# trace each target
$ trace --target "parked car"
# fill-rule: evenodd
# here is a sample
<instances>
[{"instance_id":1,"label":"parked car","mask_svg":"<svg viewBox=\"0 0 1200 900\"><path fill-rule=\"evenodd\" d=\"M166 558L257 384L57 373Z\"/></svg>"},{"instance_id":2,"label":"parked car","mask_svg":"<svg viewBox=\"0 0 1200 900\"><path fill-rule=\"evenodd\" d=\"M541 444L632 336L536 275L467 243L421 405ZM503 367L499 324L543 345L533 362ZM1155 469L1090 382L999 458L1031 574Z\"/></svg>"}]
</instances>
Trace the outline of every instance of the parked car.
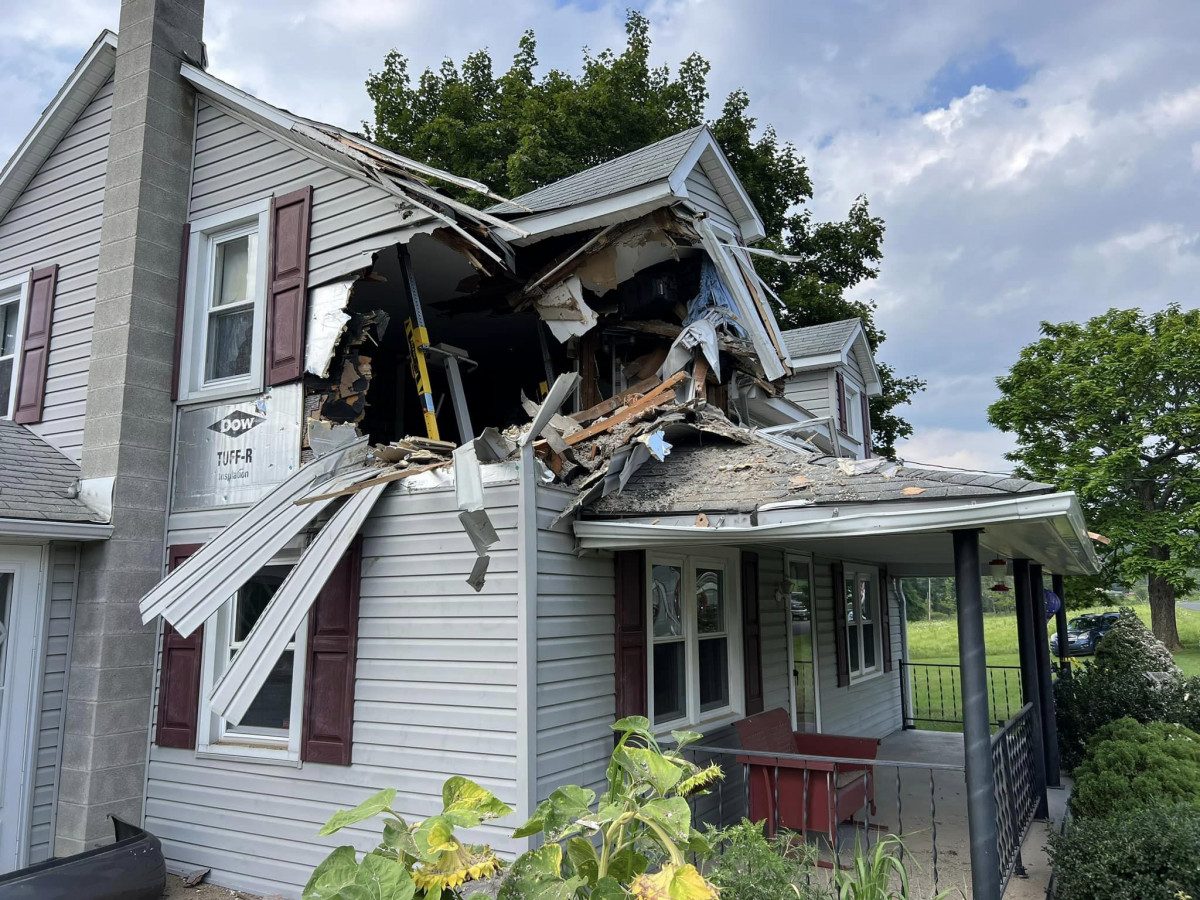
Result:
<instances>
[{"instance_id":1,"label":"parked car","mask_svg":"<svg viewBox=\"0 0 1200 900\"><path fill-rule=\"evenodd\" d=\"M1112 611L1098 614L1081 615L1069 620L1067 635L1068 639L1067 656L1094 654L1099 642L1117 622L1120 613ZM1056 632L1050 639L1051 652L1055 655L1059 655L1059 636Z\"/></svg>"}]
</instances>

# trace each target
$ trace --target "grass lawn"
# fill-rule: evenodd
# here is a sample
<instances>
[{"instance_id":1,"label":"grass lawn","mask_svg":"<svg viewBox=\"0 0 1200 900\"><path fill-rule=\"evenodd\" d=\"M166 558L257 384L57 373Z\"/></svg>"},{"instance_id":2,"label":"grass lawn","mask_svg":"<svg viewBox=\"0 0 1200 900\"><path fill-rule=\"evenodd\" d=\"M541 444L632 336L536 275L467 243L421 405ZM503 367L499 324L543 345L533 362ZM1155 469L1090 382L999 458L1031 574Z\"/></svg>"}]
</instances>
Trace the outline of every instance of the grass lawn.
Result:
<instances>
[{"instance_id":1,"label":"grass lawn","mask_svg":"<svg viewBox=\"0 0 1200 900\"><path fill-rule=\"evenodd\" d=\"M956 719L960 717L960 700L955 669L918 668L911 671L913 704L919 727L942 727L920 720L921 715L938 719ZM909 661L929 666L959 664L957 625L953 618L908 622ZM1016 620L1013 614L987 614L983 623L988 667L1019 667ZM1177 620L1180 637L1187 649L1175 653L1176 662L1187 676L1200 675L1200 611L1177 609ZM990 673L990 698L993 709L993 719L1004 721L1021 707L1018 672L999 669ZM1148 626L1150 619L1148 604L1134 604L1133 609ZM1115 610L1117 605L1070 611L1071 617L1087 612ZM1052 620L1047 629L1047 641L1055 629ZM1075 657L1073 662L1088 658Z\"/></svg>"}]
</instances>

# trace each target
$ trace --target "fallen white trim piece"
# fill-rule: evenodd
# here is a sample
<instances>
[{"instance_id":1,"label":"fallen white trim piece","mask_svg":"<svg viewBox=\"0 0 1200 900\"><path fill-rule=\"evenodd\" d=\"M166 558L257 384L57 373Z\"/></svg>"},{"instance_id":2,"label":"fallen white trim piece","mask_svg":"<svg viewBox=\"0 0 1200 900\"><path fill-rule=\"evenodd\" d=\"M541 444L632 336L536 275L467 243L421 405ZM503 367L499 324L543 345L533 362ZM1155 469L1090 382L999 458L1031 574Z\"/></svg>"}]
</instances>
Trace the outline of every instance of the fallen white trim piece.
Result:
<instances>
[{"instance_id":1,"label":"fallen white trim piece","mask_svg":"<svg viewBox=\"0 0 1200 900\"><path fill-rule=\"evenodd\" d=\"M387 486L384 482L350 496L331 518L304 552L260 615L239 651L215 685L210 696L213 712L238 724L262 688L278 660L306 616L329 576L355 537Z\"/></svg>"},{"instance_id":2,"label":"fallen white trim piece","mask_svg":"<svg viewBox=\"0 0 1200 900\"><path fill-rule=\"evenodd\" d=\"M574 390L581 377L576 373L564 373L557 378L533 419L531 427L521 439L521 445L524 446L539 437L542 431L550 422L558 410Z\"/></svg>"},{"instance_id":3,"label":"fallen white trim piece","mask_svg":"<svg viewBox=\"0 0 1200 900\"><path fill-rule=\"evenodd\" d=\"M243 569L249 569L246 578L255 570L251 566L262 557L256 552L259 545L270 549L267 559L285 545L326 504L318 503L296 506L294 501L313 492L326 492L335 484L340 487L368 477L373 470L365 469L335 477L335 471L357 451L364 450L368 439L364 438L341 450L303 466L252 506L152 589L138 602L143 622L147 623L160 614L185 637L247 579L230 586L228 582ZM198 616L188 614L198 608L209 610ZM311 510L296 517L292 510ZM254 551L249 562L245 557L248 551ZM206 599L205 589L214 596Z\"/></svg>"}]
</instances>

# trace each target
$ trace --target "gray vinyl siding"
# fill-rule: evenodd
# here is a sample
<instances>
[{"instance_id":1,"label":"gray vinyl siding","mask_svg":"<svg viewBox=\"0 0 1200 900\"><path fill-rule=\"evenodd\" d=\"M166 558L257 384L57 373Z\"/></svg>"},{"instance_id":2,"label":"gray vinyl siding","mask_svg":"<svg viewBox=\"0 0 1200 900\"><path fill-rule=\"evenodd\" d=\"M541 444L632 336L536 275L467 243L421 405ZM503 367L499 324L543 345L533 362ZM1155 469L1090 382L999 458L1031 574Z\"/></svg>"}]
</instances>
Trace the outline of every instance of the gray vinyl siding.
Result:
<instances>
[{"instance_id":1,"label":"gray vinyl siding","mask_svg":"<svg viewBox=\"0 0 1200 900\"><path fill-rule=\"evenodd\" d=\"M782 708L791 712L788 616L786 605L778 601L777 594L785 579L784 552L775 548L755 549L759 556L759 590L760 630L764 700L764 710Z\"/></svg>"},{"instance_id":2,"label":"gray vinyl siding","mask_svg":"<svg viewBox=\"0 0 1200 900\"><path fill-rule=\"evenodd\" d=\"M831 373L828 369L799 372L789 377L784 381L784 398L797 404L817 418L836 414L836 408L833 402L833 393Z\"/></svg>"},{"instance_id":3,"label":"gray vinyl siding","mask_svg":"<svg viewBox=\"0 0 1200 900\"><path fill-rule=\"evenodd\" d=\"M33 799L29 838L29 863L34 864L51 858L53 847L54 816L59 778L67 677L76 593L79 551L76 544L51 544L49 548L49 563L48 626L45 640L33 789Z\"/></svg>"},{"instance_id":4,"label":"gray vinyl siding","mask_svg":"<svg viewBox=\"0 0 1200 900\"><path fill-rule=\"evenodd\" d=\"M891 671L841 687L837 686L833 583L831 566L828 560L817 559L814 566L818 669L821 710L821 730L826 733L873 737L883 737L902 728L899 665L894 665ZM901 646L899 642L899 611L894 598L889 592L891 619L892 659L897 662L901 657Z\"/></svg>"},{"instance_id":5,"label":"gray vinyl siding","mask_svg":"<svg viewBox=\"0 0 1200 900\"><path fill-rule=\"evenodd\" d=\"M31 269L57 263L59 268L52 323L43 419L31 429L77 462L81 453L93 314L96 295L100 234L113 86L110 80L99 90L0 222L0 280L26 275Z\"/></svg>"},{"instance_id":6,"label":"gray vinyl siding","mask_svg":"<svg viewBox=\"0 0 1200 900\"><path fill-rule=\"evenodd\" d=\"M381 500L363 529L364 539L352 766L280 765L223 758L199 758L191 751L152 746L147 780L146 827L162 839L169 867L175 872L211 867L211 882L257 893L297 896L315 866L334 846L351 842L364 851L378 843L378 824L372 823L319 840L315 833L336 809L351 807L382 787L398 788L397 808L405 817L422 818L441 811L441 784L453 774L469 776L514 806L517 799L518 735L517 731L518 665L517 486L506 484L485 487L486 504L501 541L491 551L491 565L483 591L477 594L464 582L477 556L458 519L453 490L409 492L394 486ZM505 819L501 825L478 829L473 837L509 854L520 847L509 838L513 824Z\"/></svg>"},{"instance_id":7,"label":"gray vinyl siding","mask_svg":"<svg viewBox=\"0 0 1200 900\"><path fill-rule=\"evenodd\" d=\"M717 222L735 234L740 234L740 227L733 215L725 204L715 186L698 164L687 177L686 186L688 197L695 206L708 213Z\"/></svg>"},{"instance_id":8,"label":"gray vinyl siding","mask_svg":"<svg viewBox=\"0 0 1200 900\"><path fill-rule=\"evenodd\" d=\"M309 284L313 287L370 264L372 252L394 241L394 234L407 224L395 197L378 188L334 169L201 99L198 105L193 179L189 216L194 219L216 214L274 195L280 195L311 185L314 189L309 258Z\"/></svg>"},{"instance_id":9,"label":"gray vinyl siding","mask_svg":"<svg viewBox=\"0 0 1200 900\"><path fill-rule=\"evenodd\" d=\"M552 520L574 495L559 488L545 487L538 491L537 726L537 800L542 800L557 787L569 783L598 789L604 780L606 764L613 747L611 724L615 719L614 636L615 632L614 572L611 552L576 554L569 521L551 529Z\"/></svg>"}]
</instances>

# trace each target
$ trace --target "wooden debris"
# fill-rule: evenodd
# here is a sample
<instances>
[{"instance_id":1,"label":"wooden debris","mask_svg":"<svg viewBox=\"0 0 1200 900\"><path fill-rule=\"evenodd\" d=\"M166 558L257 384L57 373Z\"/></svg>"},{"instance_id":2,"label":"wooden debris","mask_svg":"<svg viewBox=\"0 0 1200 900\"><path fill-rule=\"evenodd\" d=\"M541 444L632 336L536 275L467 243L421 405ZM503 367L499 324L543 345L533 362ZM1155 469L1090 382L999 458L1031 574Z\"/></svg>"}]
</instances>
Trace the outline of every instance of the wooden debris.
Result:
<instances>
[{"instance_id":1,"label":"wooden debris","mask_svg":"<svg viewBox=\"0 0 1200 900\"><path fill-rule=\"evenodd\" d=\"M926 489L924 488L913 486L905 487L901 492L903 496L917 496L925 493Z\"/></svg>"},{"instance_id":2,"label":"wooden debris","mask_svg":"<svg viewBox=\"0 0 1200 900\"><path fill-rule=\"evenodd\" d=\"M706 393L707 385L707 378L710 368L707 358L701 353L697 353L693 368L694 396L697 401L707 402L707 397Z\"/></svg>"},{"instance_id":3,"label":"wooden debris","mask_svg":"<svg viewBox=\"0 0 1200 900\"><path fill-rule=\"evenodd\" d=\"M627 407L623 412L600 421L564 439L566 444L570 446L610 430L650 408L670 402L675 399L675 393L671 389L687 377L685 373L679 372L645 395L641 399Z\"/></svg>"},{"instance_id":4,"label":"wooden debris","mask_svg":"<svg viewBox=\"0 0 1200 900\"><path fill-rule=\"evenodd\" d=\"M698 527L709 527L710 523L709 519L705 513L701 512L696 515L695 526Z\"/></svg>"},{"instance_id":5,"label":"wooden debris","mask_svg":"<svg viewBox=\"0 0 1200 900\"><path fill-rule=\"evenodd\" d=\"M1088 536L1090 539L1106 546L1111 545L1111 539L1101 534L1089 531Z\"/></svg>"},{"instance_id":6,"label":"wooden debris","mask_svg":"<svg viewBox=\"0 0 1200 900\"><path fill-rule=\"evenodd\" d=\"M201 883L210 872L209 867L192 871L183 877L183 882L186 887L195 887Z\"/></svg>"},{"instance_id":7,"label":"wooden debris","mask_svg":"<svg viewBox=\"0 0 1200 900\"><path fill-rule=\"evenodd\" d=\"M571 415L570 418L580 424L585 425L614 412L624 405L636 399L659 384L661 380L656 377L649 377L638 382L625 391L584 410Z\"/></svg>"},{"instance_id":8,"label":"wooden debris","mask_svg":"<svg viewBox=\"0 0 1200 900\"><path fill-rule=\"evenodd\" d=\"M336 491L303 498L295 501L295 505L303 505L328 499L351 495L375 485L397 481L425 472L452 465L452 460L446 460L432 464L393 471L357 483L348 487Z\"/></svg>"},{"instance_id":9,"label":"wooden debris","mask_svg":"<svg viewBox=\"0 0 1200 900\"><path fill-rule=\"evenodd\" d=\"M804 488L810 486L810 480L801 474L790 479L792 485L797 488Z\"/></svg>"}]
</instances>

